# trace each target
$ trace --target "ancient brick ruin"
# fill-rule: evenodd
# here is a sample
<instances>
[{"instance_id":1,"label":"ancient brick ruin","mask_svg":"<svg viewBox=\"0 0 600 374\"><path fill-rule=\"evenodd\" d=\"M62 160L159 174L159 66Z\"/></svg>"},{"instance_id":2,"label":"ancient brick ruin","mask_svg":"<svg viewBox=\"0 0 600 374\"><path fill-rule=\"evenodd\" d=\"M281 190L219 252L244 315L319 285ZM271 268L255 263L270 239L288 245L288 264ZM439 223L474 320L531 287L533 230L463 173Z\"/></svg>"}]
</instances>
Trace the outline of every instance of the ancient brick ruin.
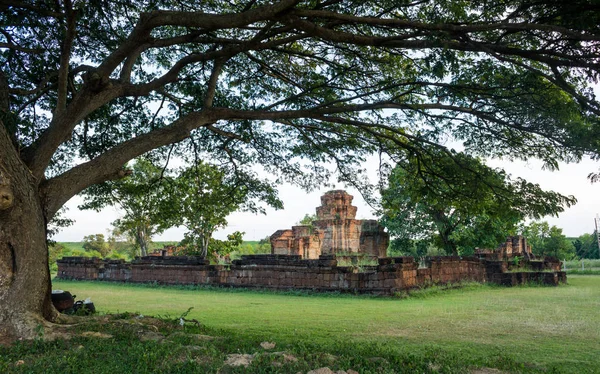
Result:
<instances>
[{"instance_id":1,"label":"ancient brick ruin","mask_svg":"<svg viewBox=\"0 0 600 374\"><path fill-rule=\"evenodd\" d=\"M185 284L274 289L305 289L309 290L383 294L389 295L401 291L433 285L466 281L489 282L508 286L521 284L531 281L553 285L566 281L566 273L561 271L561 262L553 258L514 261L514 254L527 249L526 242L521 237L507 239L511 244L511 255L507 255L506 248L502 257L497 254L508 246L503 243L495 253L466 257L451 256L427 257L421 264L412 257L379 258L376 266L339 266L335 254L320 255L318 259L304 259L299 255L258 255L244 256L239 260L234 260L231 265L210 265L206 259L194 256L150 256L138 258L130 263L119 260L101 260L96 258L66 257L58 261L58 279L69 279L120 281L141 283L146 282L156 282L164 284ZM516 249L511 243L521 243Z\"/></svg>"},{"instance_id":2,"label":"ancient brick ruin","mask_svg":"<svg viewBox=\"0 0 600 374\"><path fill-rule=\"evenodd\" d=\"M356 220L357 207L351 205L353 196L342 190L334 190L326 193L321 197L322 205L316 208L317 220L311 225L294 226L290 229L276 231L270 238L271 246L273 255L295 255L307 259L318 259L321 255L342 254L358 254L373 258L385 257L389 241L389 236L381 225L375 220Z\"/></svg>"},{"instance_id":3,"label":"ancient brick ruin","mask_svg":"<svg viewBox=\"0 0 600 374\"><path fill-rule=\"evenodd\" d=\"M506 242L500 244L499 247L494 250L486 249L476 249L474 254L482 256L488 259L499 259L517 257L517 256L522 257L526 260L533 260L535 257L532 252L531 246L527 245L527 239L522 236L511 236L507 238Z\"/></svg>"}]
</instances>

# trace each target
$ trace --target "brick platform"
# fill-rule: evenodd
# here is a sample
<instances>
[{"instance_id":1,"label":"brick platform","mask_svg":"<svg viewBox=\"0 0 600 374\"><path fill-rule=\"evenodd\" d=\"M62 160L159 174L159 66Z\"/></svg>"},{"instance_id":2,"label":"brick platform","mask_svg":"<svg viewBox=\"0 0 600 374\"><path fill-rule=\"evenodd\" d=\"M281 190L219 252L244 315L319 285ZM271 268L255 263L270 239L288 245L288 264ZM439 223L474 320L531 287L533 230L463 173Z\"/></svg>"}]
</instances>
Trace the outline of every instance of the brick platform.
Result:
<instances>
[{"instance_id":1,"label":"brick platform","mask_svg":"<svg viewBox=\"0 0 600 374\"><path fill-rule=\"evenodd\" d=\"M480 259L476 257L447 256L426 258L425 267L420 268L413 257L379 258L379 266L363 267L338 267L335 255L322 255L317 259L302 259L300 255L250 255L234 261L230 266L210 265L205 258L194 256L151 256L139 258L129 263L119 260L101 260L96 258L66 257L58 261L58 279L67 279L122 281L138 283L155 282L166 284L192 284L237 287L281 289L306 289L320 291L333 291L380 294L392 294L399 291L436 284L453 283L465 281L490 282L505 285L515 285L532 281L555 285L566 280L566 274L560 271L560 261L553 259L521 263L521 268L530 267L532 272L510 271L510 261Z\"/></svg>"}]
</instances>

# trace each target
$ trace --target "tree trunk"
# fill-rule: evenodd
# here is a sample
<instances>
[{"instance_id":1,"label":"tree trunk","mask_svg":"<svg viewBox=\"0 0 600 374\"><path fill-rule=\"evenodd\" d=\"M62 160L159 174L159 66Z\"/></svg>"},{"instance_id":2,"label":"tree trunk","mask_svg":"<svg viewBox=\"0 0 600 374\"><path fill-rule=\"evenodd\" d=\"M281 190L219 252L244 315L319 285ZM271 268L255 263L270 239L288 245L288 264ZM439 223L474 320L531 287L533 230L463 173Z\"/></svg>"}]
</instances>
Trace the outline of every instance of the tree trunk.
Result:
<instances>
[{"instance_id":1,"label":"tree trunk","mask_svg":"<svg viewBox=\"0 0 600 374\"><path fill-rule=\"evenodd\" d=\"M138 244L140 248L140 253L142 257L147 256L148 251L148 247L147 236L144 231L143 229L138 227L136 231L136 239Z\"/></svg>"},{"instance_id":2,"label":"tree trunk","mask_svg":"<svg viewBox=\"0 0 600 374\"><path fill-rule=\"evenodd\" d=\"M457 245L450 238L454 230L455 226L452 226L449 221L444 212L435 212L433 216L434 216L436 226L438 230L438 233L443 250L449 255L458 255Z\"/></svg>"},{"instance_id":3,"label":"tree trunk","mask_svg":"<svg viewBox=\"0 0 600 374\"><path fill-rule=\"evenodd\" d=\"M452 235L452 230L450 229L442 229L444 230L440 230L439 234L442 242L443 248L447 255L454 255L454 256L458 255L458 251L456 243L450 239L451 233Z\"/></svg>"},{"instance_id":4,"label":"tree trunk","mask_svg":"<svg viewBox=\"0 0 600 374\"><path fill-rule=\"evenodd\" d=\"M209 247L210 239L211 235L202 235L201 240L201 250L200 255L203 257L207 257L208 251L208 245Z\"/></svg>"},{"instance_id":5,"label":"tree trunk","mask_svg":"<svg viewBox=\"0 0 600 374\"><path fill-rule=\"evenodd\" d=\"M0 168L4 201L9 203L0 206L0 341L9 341L15 338L33 338L39 330L39 326L44 326L47 321L53 321L58 317L58 313L52 305L50 297L51 283L48 262L48 250L46 240L46 222L37 187L37 182L22 162L9 137L3 123L0 120ZM11 201L6 197L13 197Z\"/></svg>"}]
</instances>

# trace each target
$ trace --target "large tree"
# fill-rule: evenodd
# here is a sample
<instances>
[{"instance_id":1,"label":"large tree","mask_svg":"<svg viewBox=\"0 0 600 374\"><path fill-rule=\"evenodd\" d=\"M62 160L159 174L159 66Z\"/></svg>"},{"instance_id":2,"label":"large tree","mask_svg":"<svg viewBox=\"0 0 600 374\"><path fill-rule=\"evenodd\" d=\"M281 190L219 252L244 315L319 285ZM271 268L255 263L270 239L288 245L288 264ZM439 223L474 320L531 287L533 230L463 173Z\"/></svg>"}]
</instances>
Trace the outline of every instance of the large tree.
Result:
<instances>
[{"instance_id":1,"label":"large tree","mask_svg":"<svg viewBox=\"0 0 600 374\"><path fill-rule=\"evenodd\" d=\"M584 0L539 2L527 0L487 1L344 1L258 0L204 1L172 0L90 1L10 0L0 3L0 335L34 337L36 327L59 317L51 303L45 227L64 203L89 186L127 175L123 167L128 161L155 149L180 142L176 150L193 149L200 158L233 165L238 170L249 170L253 163L261 163L275 181L288 180L310 187L327 179L325 162L332 160L341 179L361 183L358 167L366 154L380 152L399 160L408 152L419 153L427 143L444 151L443 142L450 138L462 142L467 153L515 158L538 157L554 168L558 161L576 161L585 155L598 156L600 105L588 86L600 73L600 6Z\"/></svg>"},{"instance_id":2,"label":"large tree","mask_svg":"<svg viewBox=\"0 0 600 374\"><path fill-rule=\"evenodd\" d=\"M548 215L556 215L576 202L574 197L543 190L537 185L528 182L520 178L513 179L501 170L488 167L479 159L455 152L447 153L431 147L428 151L410 155L398 163L388 178L388 187L382 191L383 223L396 240L406 243L416 239L424 239L428 242L432 242L449 254L472 254L475 247L494 248L509 235L516 232L518 223L527 217L538 218Z\"/></svg>"},{"instance_id":3,"label":"large tree","mask_svg":"<svg viewBox=\"0 0 600 374\"><path fill-rule=\"evenodd\" d=\"M218 246L212 236L215 231L227 225L227 217L232 213L238 210L245 210L264 213L264 209L258 202L263 201L275 208L282 208L282 203L277 197L276 191L269 183L262 181L251 174L228 171L207 163L196 161L194 165L186 169L180 171L178 175L169 182L168 195L169 206L163 206L159 213L187 229L184 240L185 246L191 246L196 254L207 256L210 242L214 242L214 247Z\"/></svg>"}]
</instances>

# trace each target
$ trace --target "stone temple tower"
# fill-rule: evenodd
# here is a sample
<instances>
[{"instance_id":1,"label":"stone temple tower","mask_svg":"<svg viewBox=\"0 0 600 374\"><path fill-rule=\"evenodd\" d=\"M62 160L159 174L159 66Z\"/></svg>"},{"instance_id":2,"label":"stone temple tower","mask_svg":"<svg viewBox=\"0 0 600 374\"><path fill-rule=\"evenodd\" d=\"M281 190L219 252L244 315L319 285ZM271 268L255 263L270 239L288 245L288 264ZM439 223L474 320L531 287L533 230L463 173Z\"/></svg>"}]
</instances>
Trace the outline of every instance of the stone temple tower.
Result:
<instances>
[{"instance_id":1,"label":"stone temple tower","mask_svg":"<svg viewBox=\"0 0 600 374\"><path fill-rule=\"evenodd\" d=\"M389 242L389 236L381 225L375 220L356 220L357 207L352 206L353 196L342 190L334 190L326 193L321 197L321 206L316 208L317 219L312 226L295 226L290 230L279 230L271 236L272 254L293 254L300 255L305 258L317 258L322 254L362 254L374 257L386 257L386 253Z\"/></svg>"},{"instance_id":2,"label":"stone temple tower","mask_svg":"<svg viewBox=\"0 0 600 374\"><path fill-rule=\"evenodd\" d=\"M321 206L316 208L317 220L312 224L323 232L323 236L321 250L322 254L355 252L359 251L360 243L361 221L355 219L356 217L357 207L351 205L353 196L342 190L334 190L328 192L321 197Z\"/></svg>"}]
</instances>

